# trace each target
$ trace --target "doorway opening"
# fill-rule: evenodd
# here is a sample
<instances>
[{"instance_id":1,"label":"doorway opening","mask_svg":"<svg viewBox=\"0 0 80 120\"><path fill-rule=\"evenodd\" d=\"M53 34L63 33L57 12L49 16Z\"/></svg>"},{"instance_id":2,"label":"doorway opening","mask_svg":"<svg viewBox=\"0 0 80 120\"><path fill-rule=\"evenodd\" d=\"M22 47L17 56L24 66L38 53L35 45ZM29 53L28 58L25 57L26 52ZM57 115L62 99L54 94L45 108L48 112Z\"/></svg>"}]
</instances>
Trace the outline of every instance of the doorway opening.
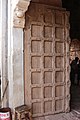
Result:
<instances>
[{"instance_id":1,"label":"doorway opening","mask_svg":"<svg viewBox=\"0 0 80 120\"><path fill-rule=\"evenodd\" d=\"M74 79L74 73L72 77L71 76L70 79L72 78L71 85L71 92L70 90L71 94L71 103L70 101L71 105L71 110L74 110L80 112L80 84L79 75L80 77L79 72L79 68L78 69L78 74L76 79ZM78 65L76 66L80 67L79 66L80 55L80 41L76 39L73 39L71 43L70 50L70 64L71 64L73 60L77 57L79 58L77 63Z\"/></svg>"},{"instance_id":2,"label":"doorway opening","mask_svg":"<svg viewBox=\"0 0 80 120\"><path fill-rule=\"evenodd\" d=\"M62 0L62 4L64 9L65 7L67 11L70 11L70 16L69 20L70 24L70 36L71 40L70 53L70 64L72 60L76 58L74 57L78 57L80 60L80 1L78 0ZM80 112L80 82L78 86L77 84L77 81L76 79L75 84L71 84L71 92L70 90L71 94L71 98L70 105L71 110L74 110Z\"/></svg>"}]
</instances>

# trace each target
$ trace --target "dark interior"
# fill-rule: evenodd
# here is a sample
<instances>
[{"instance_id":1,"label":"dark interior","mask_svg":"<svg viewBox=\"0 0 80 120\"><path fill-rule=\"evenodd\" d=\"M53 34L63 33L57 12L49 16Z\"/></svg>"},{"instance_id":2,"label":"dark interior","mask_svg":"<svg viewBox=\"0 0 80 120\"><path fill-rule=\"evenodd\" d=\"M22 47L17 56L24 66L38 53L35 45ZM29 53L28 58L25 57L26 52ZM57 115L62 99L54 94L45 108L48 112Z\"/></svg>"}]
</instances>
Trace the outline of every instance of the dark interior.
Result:
<instances>
[{"instance_id":1,"label":"dark interior","mask_svg":"<svg viewBox=\"0 0 80 120\"><path fill-rule=\"evenodd\" d=\"M68 10L70 11L70 34L71 40L74 39L80 39L80 0L62 0L62 6Z\"/></svg>"},{"instance_id":2,"label":"dark interior","mask_svg":"<svg viewBox=\"0 0 80 120\"><path fill-rule=\"evenodd\" d=\"M80 37L80 0L62 0L62 6L68 10L69 12L70 10L70 36L71 40L74 39L78 39L79 41ZM80 82L78 86L77 84L71 85L71 92L70 90L71 94L71 101L70 102L71 110L76 110L74 111L80 113Z\"/></svg>"}]
</instances>

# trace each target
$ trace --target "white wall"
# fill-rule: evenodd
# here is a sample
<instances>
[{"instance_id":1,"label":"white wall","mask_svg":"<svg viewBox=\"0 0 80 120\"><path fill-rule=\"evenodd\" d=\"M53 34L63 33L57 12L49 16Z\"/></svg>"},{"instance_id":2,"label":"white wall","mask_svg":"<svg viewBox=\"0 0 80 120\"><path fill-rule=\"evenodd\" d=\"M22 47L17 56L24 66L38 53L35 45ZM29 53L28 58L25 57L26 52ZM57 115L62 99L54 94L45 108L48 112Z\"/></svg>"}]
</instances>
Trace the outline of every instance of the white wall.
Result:
<instances>
[{"instance_id":1,"label":"white wall","mask_svg":"<svg viewBox=\"0 0 80 120\"><path fill-rule=\"evenodd\" d=\"M7 67L7 51L8 53L7 48L7 44L8 40L7 42L8 36L7 32L8 34L7 29L7 2L8 4L7 0L1 0L1 12L0 10L1 14L1 19L0 23L1 21L0 25L1 23L0 28L0 34L1 38L0 36L1 46L1 80L2 84L1 86L2 90L1 95L2 97L5 90L5 87L8 80ZM7 95L8 97L7 93L7 91L4 98L3 106L5 106L5 108L8 104Z\"/></svg>"},{"instance_id":2,"label":"white wall","mask_svg":"<svg viewBox=\"0 0 80 120\"><path fill-rule=\"evenodd\" d=\"M9 83L7 87L7 90L6 90L2 104L2 107L7 107L7 106L11 108L11 109L15 109L14 108L23 104L24 104L24 80L23 76L24 72L23 67L23 28L13 28L13 9L12 2L14 2L10 0L6 1L8 0L2 0L0 1L1 3L1 10L0 15L1 13L0 26L1 24L0 29L0 34L1 56L1 67L2 83L2 89L1 87L2 91L1 95L2 97L5 90L6 85L7 81Z\"/></svg>"}]
</instances>

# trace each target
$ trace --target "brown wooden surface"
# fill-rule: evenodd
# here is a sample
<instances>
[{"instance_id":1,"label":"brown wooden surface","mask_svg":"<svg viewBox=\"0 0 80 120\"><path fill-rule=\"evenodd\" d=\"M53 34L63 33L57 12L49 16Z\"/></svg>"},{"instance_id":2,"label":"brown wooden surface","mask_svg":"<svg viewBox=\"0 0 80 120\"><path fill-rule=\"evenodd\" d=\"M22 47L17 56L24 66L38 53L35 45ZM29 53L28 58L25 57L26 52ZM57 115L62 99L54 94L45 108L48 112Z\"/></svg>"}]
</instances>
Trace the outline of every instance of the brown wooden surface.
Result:
<instances>
[{"instance_id":1,"label":"brown wooden surface","mask_svg":"<svg viewBox=\"0 0 80 120\"><path fill-rule=\"evenodd\" d=\"M69 15L66 11L61 9L61 10L56 9L53 7L43 5L35 4L31 4L27 13L26 14L26 26L24 32L24 36L25 42L24 41L25 51L24 49L25 62L25 103L32 108L32 113L33 117L41 116L63 112L69 111L69 98L70 100L69 91L70 84L69 77L69 48L69 40L68 42L69 36L69 26L68 19Z\"/></svg>"},{"instance_id":2,"label":"brown wooden surface","mask_svg":"<svg viewBox=\"0 0 80 120\"><path fill-rule=\"evenodd\" d=\"M53 5L57 7L61 7L62 5L62 1L60 0L32 0L32 2L41 3L42 4Z\"/></svg>"}]
</instances>

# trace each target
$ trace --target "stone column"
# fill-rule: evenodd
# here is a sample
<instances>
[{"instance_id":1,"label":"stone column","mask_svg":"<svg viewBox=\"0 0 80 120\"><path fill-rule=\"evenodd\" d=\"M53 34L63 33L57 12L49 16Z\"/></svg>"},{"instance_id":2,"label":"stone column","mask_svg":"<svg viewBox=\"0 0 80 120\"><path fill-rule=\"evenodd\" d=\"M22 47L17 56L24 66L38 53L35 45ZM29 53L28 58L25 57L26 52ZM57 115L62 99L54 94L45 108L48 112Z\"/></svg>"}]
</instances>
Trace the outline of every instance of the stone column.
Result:
<instances>
[{"instance_id":1,"label":"stone column","mask_svg":"<svg viewBox=\"0 0 80 120\"><path fill-rule=\"evenodd\" d=\"M2 88L2 97L6 86L7 84L7 88L2 102L2 107L10 107L14 112L14 108L23 104L24 104L24 66L23 49L24 49L23 44L24 40L23 35L23 29L25 25L25 13L27 10L30 3L30 0L1 0L1 17L0 24L1 26L0 31L1 35L0 37L1 45L1 70Z\"/></svg>"},{"instance_id":2,"label":"stone column","mask_svg":"<svg viewBox=\"0 0 80 120\"><path fill-rule=\"evenodd\" d=\"M24 64L23 61L24 63L23 56L23 38L24 40L23 35L23 29L25 25L25 13L27 10L30 3L30 0L18 0L15 5L15 8L13 5L13 92L14 100L13 105L14 107L24 104L24 67L23 69ZM16 101L16 97L17 95L17 99ZM14 6L14 3L13 4Z\"/></svg>"},{"instance_id":3,"label":"stone column","mask_svg":"<svg viewBox=\"0 0 80 120\"><path fill-rule=\"evenodd\" d=\"M8 7L9 12L8 15L9 13L8 24L9 22L8 27L8 71L9 87L9 105L14 111L14 108L23 104L24 104L24 62L23 51L24 49L23 44L24 40L23 35L23 29L25 25L25 13L27 10L30 3L30 0L20 0L14 1L12 0L12 8L11 5L11 0L9 0Z\"/></svg>"},{"instance_id":4,"label":"stone column","mask_svg":"<svg viewBox=\"0 0 80 120\"><path fill-rule=\"evenodd\" d=\"M0 12L0 16L1 14L0 18L1 16L0 21L0 35L1 49L1 90L2 88L1 93L1 99L3 99L2 106L6 106L5 107L8 105L8 101L7 97L8 95L6 94L8 93L7 89L4 97L5 88L8 82L8 74L7 70L8 72L7 65L7 54L8 50L7 49L7 45L8 41L6 40L8 40L7 27L7 18L8 6L7 8L8 3L7 5L8 1L6 0L2 0L0 1L1 3L0 9L1 7Z\"/></svg>"}]
</instances>

